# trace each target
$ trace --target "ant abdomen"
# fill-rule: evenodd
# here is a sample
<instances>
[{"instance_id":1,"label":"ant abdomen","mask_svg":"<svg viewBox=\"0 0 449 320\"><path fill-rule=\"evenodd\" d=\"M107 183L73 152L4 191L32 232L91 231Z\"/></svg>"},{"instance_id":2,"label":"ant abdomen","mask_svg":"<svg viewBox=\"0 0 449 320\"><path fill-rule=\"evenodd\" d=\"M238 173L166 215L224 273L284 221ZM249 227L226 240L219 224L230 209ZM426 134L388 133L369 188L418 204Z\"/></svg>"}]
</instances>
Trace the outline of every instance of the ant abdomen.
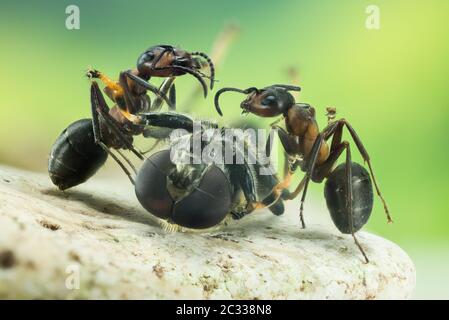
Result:
<instances>
[{"instance_id":1,"label":"ant abdomen","mask_svg":"<svg viewBox=\"0 0 449 320\"><path fill-rule=\"evenodd\" d=\"M107 152L100 147L95 141L93 131L92 119L81 119L71 124L62 132L53 145L51 151L49 159L48 168L49 174L52 181L59 189L64 190L82 183L91 177L105 162L108 156Z\"/></svg>"},{"instance_id":2,"label":"ant abdomen","mask_svg":"<svg viewBox=\"0 0 449 320\"><path fill-rule=\"evenodd\" d=\"M351 221L348 211L346 201L346 186L347 182L346 175L346 164L342 163L331 173L326 182L324 192L328 209L335 225L343 234L351 234ZM352 219L352 230L354 233L361 229L367 222L370 216L373 206L373 191L371 179L369 173L364 167L357 163L351 162L352 179L352 208L353 212Z\"/></svg>"}]
</instances>

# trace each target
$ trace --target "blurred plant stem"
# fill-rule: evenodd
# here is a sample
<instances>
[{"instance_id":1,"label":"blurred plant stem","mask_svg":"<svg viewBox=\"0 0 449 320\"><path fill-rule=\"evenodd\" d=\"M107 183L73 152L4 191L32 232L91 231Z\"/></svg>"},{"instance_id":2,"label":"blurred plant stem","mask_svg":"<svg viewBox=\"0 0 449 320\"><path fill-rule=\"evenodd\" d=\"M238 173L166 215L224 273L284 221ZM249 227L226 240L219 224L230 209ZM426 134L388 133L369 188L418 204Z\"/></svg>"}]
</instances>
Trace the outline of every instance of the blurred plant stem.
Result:
<instances>
[{"instance_id":1,"label":"blurred plant stem","mask_svg":"<svg viewBox=\"0 0 449 320\"><path fill-rule=\"evenodd\" d=\"M225 58L240 32L239 26L235 24L227 24L223 29L218 35L213 43L211 51L210 56L216 68L222 65ZM196 106L196 102L202 94L202 89L196 86L186 100L182 104L182 106L189 106L189 109L192 110L192 106Z\"/></svg>"},{"instance_id":2,"label":"blurred plant stem","mask_svg":"<svg viewBox=\"0 0 449 320\"><path fill-rule=\"evenodd\" d=\"M300 86L300 78L298 68L294 66L289 66L286 70L289 82L289 84L297 86ZM290 93L294 96L295 100L298 100L300 91L295 91Z\"/></svg>"}]
</instances>

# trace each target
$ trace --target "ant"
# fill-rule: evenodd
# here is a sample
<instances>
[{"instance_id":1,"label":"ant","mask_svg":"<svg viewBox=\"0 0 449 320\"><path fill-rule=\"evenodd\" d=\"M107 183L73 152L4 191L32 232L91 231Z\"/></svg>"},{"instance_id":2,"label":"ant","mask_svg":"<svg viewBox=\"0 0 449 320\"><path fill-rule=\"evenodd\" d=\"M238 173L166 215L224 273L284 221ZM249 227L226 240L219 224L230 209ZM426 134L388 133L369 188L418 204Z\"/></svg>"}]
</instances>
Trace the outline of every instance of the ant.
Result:
<instances>
[{"instance_id":1,"label":"ant","mask_svg":"<svg viewBox=\"0 0 449 320\"><path fill-rule=\"evenodd\" d=\"M92 81L91 90L92 109L98 111L100 118L79 120L68 127L58 139L53 147L49 169L53 182L62 189L72 186L74 182L81 182L102 165L109 154L116 157L109 149L112 145L125 147L135 153L144 163L137 171L128 159L122 155L134 172L134 178L119 158L114 158L131 180L138 200L147 211L168 223L167 227L174 229L178 227L197 229L211 228L219 224L228 216L238 220L259 207L269 207L273 214L280 215L285 211L282 199L271 198L271 191L280 182L275 174L263 174L261 170L265 168L268 173L272 172L268 166L257 161L253 163L247 160L246 152L255 151L247 140L245 144L233 143L216 124L206 121L199 123L200 131L195 133L196 124L190 117L172 112L146 112L135 115L133 119L133 125L141 127L152 126L171 130L180 129L186 130L182 137L190 141L203 135L208 129L217 129L220 134L212 141L202 141L202 150L212 143L219 143L233 148L232 153L244 160L242 164L234 162L227 164L223 161L213 162L171 162L171 153L179 146L175 143L170 144L170 149L157 152L145 158L133 148L131 137L123 132L119 126L107 116L109 109L102 95L97 82ZM177 150L192 159L197 156L192 149ZM214 151L210 150L209 159L214 159ZM239 149L239 145L244 145L245 150ZM102 119L99 123L93 122Z\"/></svg>"},{"instance_id":2,"label":"ant","mask_svg":"<svg viewBox=\"0 0 449 320\"><path fill-rule=\"evenodd\" d=\"M355 235L369 219L373 205L373 197L372 182L383 205L389 223L392 222L386 202L382 196L374 175L370 158L361 140L349 122L345 119L334 120L336 109L328 108L328 116L329 124L320 132L317 122L315 109L311 105L304 103L296 103L294 98L290 91L301 91L300 87L288 85L273 85L260 89L253 87L244 90L230 87L222 88L216 93L214 102L217 112L222 115L219 103L219 98L222 93L230 91L246 94L247 98L240 105L244 113L251 113L261 117L269 117L284 116L286 130L277 124L282 118L271 125L272 129L277 131L280 140L285 152L286 159L284 175L284 180L273 189L273 193L279 197L281 190L288 188L293 174L298 167L306 174L294 191L284 198L290 200L296 198L302 190L300 209L300 217L302 228L306 228L303 216L303 206L310 180L319 184L326 179L324 196L333 221L337 228L344 234L351 234L357 246L368 264L369 260ZM342 138L344 127L348 130L357 148L369 169L369 173L365 168L351 160L351 152L350 143ZM346 158L345 163L334 168L337 161L345 150ZM268 156L271 151L271 142L269 138L266 148ZM330 147L328 141L331 137Z\"/></svg>"},{"instance_id":3,"label":"ant","mask_svg":"<svg viewBox=\"0 0 449 320\"><path fill-rule=\"evenodd\" d=\"M207 55L201 52L189 52L167 45L158 45L149 48L139 56L136 69L121 72L117 83L97 70L89 69L86 74L91 81L91 107L92 119L81 119L68 126L57 139L52 148L49 160L48 169L52 182L63 190L87 181L105 162L109 154L127 174L130 180L134 183L130 173L116 155L109 150L114 148L130 166L136 171L130 161L121 153L120 149L127 149L134 153L139 159L144 159L142 153L136 150L133 145L133 136L142 134L151 136L151 132L145 132L144 127L135 123L139 113L150 111L158 111L165 101L171 110L175 108L175 91L173 83L175 77L187 74L195 76L200 82L204 90L204 95L207 96L207 87L199 70L203 66L197 57L205 58L210 68L210 87L213 88L215 69L213 63ZM97 82L92 79L99 79L106 85L104 92L115 104L113 108L108 107ZM158 88L147 82L153 76L169 78ZM154 92L158 98L152 103L146 91ZM165 95L170 89L169 98Z\"/></svg>"},{"instance_id":4,"label":"ant","mask_svg":"<svg viewBox=\"0 0 449 320\"><path fill-rule=\"evenodd\" d=\"M219 128L215 123L207 121L196 122L189 117L182 114L170 112L146 113L139 115L141 123L173 130L182 129L184 133L175 139L171 139L169 149L164 150L154 153L147 158L137 173L135 187L136 196L143 207L155 216L168 222L171 229L182 227L196 229L204 229L213 227L219 224L227 217L237 220L259 208L268 207L273 214L281 216L284 212L283 198L272 197L272 190L279 184L279 180L270 165L259 161L256 155L255 147L249 139L237 135L232 138L228 135L230 128ZM218 143L223 149L227 148L237 158L241 158L242 162L236 161L226 162L224 153L214 153ZM217 134L207 142L200 138L209 130L216 130ZM201 151L198 155L193 147L195 139L201 140ZM171 157L177 153L183 158L177 161ZM233 138L242 139L240 144L235 142ZM249 161L250 153L255 161ZM183 143L179 144L182 139Z\"/></svg>"},{"instance_id":5,"label":"ant","mask_svg":"<svg viewBox=\"0 0 449 320\"><path fill-rule=\"evenodd\" d=\"M132 115L142 112L154 111L161 106L160 102L154 105L150 104L149 98L146 94L147 90L156 94L159 99L163 99L171 109L175 110L175 88L173 82L175 77L187 74L194 76L200 83L203 89L204 97L206 97L208 89L203 77L207 77L200 70L204 65L198 57L204 58L210 69L210 88L212 91L215 80L215 68L213 62L205 53L199 52L190 52L168 45L157 45L147 49L138 57L136 69L123 71L119 75L119 82L114 81L98 70L90 69L87 72L87 77L101 80L106 86L104 90L107 96L116 103L125 118L132 121ZM168 78L162 86L170 88L170 100L157 88L148 82L152 76Z\"/></svg>"}]
</instances>

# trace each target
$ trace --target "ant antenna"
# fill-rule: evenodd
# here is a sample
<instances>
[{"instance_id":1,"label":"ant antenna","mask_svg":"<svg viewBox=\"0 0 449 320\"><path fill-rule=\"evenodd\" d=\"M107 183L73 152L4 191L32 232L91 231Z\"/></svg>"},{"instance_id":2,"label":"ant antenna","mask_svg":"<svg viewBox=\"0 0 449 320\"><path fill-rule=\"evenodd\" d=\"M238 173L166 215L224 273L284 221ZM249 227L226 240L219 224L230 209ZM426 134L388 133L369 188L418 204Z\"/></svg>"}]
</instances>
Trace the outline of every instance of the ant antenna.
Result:
<instances>
[{"instance_id":1,"label":"ant antenna","mask_svg":"<svg viewBox=\"0 0 449 320\"><path fill-rule=\"evenodd\" d=\"M191 52L193 53L189 53L193 56L199 56L203 58L207 61L210 71L210 89L212 90L214 85L215 79L215 67L210 57L206 54L202 52Z\"/></svg>"}]
</instances>

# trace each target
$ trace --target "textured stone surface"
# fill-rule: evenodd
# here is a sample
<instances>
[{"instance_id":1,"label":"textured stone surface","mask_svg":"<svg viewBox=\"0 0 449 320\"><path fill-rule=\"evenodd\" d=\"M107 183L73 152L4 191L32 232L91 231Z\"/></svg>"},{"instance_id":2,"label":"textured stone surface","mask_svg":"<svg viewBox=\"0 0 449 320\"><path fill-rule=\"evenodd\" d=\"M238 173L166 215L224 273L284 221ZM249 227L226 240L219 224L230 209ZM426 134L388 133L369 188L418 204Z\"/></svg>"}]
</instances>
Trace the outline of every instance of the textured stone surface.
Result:
<instances>
[{"instance_id":1,"label":"textured stone surface","mask_svg":"<svg viewBox=\"0 0 449 320\"><path fill-rule=\"evenodd\" d=\"M334 229L309 222L308 229L299 230L297 212L294 208L279 218L263 210L240 221L206 233L164 231L155 219L138 205L130 186L124 179L117 183L95 179L71 191L61 192L52 186L47 176L0 167L0 298L176 298L298 299L323 298L340 299L409 298L415 285L415 269L408 256L393 243L368 233L359 232L359 238L372 262L365 264L350 237L338 234ZM79 289L71 289L76 282L79 269Z\"/></svg>"}]
</instances>

